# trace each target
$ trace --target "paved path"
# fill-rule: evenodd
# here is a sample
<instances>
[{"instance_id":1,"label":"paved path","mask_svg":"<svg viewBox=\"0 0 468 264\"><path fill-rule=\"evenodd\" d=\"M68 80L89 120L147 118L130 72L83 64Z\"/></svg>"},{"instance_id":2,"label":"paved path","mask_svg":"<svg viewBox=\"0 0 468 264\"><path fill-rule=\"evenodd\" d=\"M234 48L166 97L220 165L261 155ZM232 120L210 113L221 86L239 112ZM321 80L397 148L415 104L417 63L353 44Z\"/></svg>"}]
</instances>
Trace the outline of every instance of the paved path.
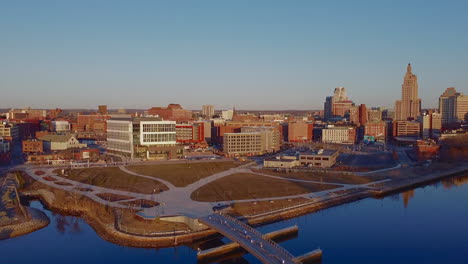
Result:
<instances>
[{"instance_id":1,"label":"paved path","mask_svg":"<svg viewBox=\"0 0 468 264\"><path fill-rule=\"evenodd\" d=\"M133 172L122 166L118 167L123 171L132 175L161 182L167 186L169 190L156 194L144 194L106 188L78 182L57 175L52 171L56 168L36 168L29 166L22 167L31 177L40 182L56 188L81 194L88 197L97 202L114 207L125 208L135 208L135 206L125 205L120 203L143 199L160 203L160 206L149 208L136 208L143 210L144 214L151 216L185 215L195 218L211 214L214 203L195 201L191 199L191 194L203 186L227 176L238 173L249 173L265 177L294 182L337 185L338 187L333 189L317 192L294 195L273 197L269 198L249 199L235 200L235 202L244 202L287 199L300 198L312 198L329 197L333 192L358 188L372 189L374 188L368 185L383 182L387 180L358 185L359 184L346 184L330 182L322 182L287 178L254 172L249 167L253 164L251 163L217 173L184 187L177 187L165 180L154 177L144 175ZM113 202L105 200L96 195L100 193L108 193L127 196L132 198ZM47 176L52 177L57 179L57 181L48 181L43 178ZM45 171L44 175L35 175L36 170ZM55 182L67 182L70 186L59 185ZM89 191L78 190L77 188L88 189ZM231 200L221 202L223 203L234 202Z\"/></svg>"}]
</instances>

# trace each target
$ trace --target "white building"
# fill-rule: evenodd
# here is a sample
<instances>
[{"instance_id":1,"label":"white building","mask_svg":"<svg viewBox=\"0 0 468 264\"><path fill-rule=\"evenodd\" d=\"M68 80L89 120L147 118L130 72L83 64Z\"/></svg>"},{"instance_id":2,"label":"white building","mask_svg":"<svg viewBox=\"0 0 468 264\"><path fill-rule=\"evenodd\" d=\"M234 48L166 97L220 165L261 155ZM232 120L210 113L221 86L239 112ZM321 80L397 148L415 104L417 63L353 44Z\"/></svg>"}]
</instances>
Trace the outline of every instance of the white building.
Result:
<instances>
[{"instance_id":1,"label":"white building","mask_svg":"<svg viewBox=\"0 0 468 264\"><path fill-rule=\"evenodd\" d=\"M355 143L356 135L356 131L354 127L337 127L329 126L328 128L324 128L322 131L322 142L327 143L349 144L353 144Z\"/></svg>"},{"instance_id":2,"label":"white building","mask_svg":"<svg viewBox=\"0 0 468 264\"><path fill-rule=\"evenodd\" d=\"M52 130L56 132L69 132L70 130L70 123L67 121L52 121L51 124Z\"/></svg>"},{"instance_id":3,"label":"white building","mask_svg":"<svg viewBox=\"0 0 468 264\"><path fill-rule=\"evenodd\" d=\"M212 105L203 105L202 108L202 115L208 118L212 118L214 116L215 112L214 106Z\"/></svg>"},{"instance_id":4,"label":"white building","mask_svg":"<svg viewBox=\"0 0 468 264\"><path fill-rule=\"evenodd\" d=\"M176 145L176 121L161 121L161 118L148 117L146 118L116 119L111 119L107 120L107 150L113 152L132 158L136 157L146 159L170 159L183 157L183 148Z\"/></svg>"},{"instance_id":5,"label":"white building","mask_svg":"<svg viewBox=\"0 0 468 264\"><path fill-rule=\"evenodd\" d=\"M107 150L118 152L122 152L128 154L133 159L133 123L131 119L124 120L114 119L108 119L107 122Z\"/></svg>"},{"instance_id":6,"label":"white building","mask_svg":"<svg viewBox=\"0 0 468 264\"><path fill-rule=\"evenodd\" d=\"M234 112L233 110L225 110L223 111L222 112L222 118L226 120L232 120Z\"/></svg>"},{"instance_id":7,"label":"white building","mask_svg":"<svg viewBox=\"0 0 468 264\"><path fill-rule=\"evenodd\" d=\"M144 146L147 145L176 145L176 130L175 126L177 121L140 121L139 137L140 141L139 144Z\"/></svg>"},{"instance_id":8,"label":"white building","mask_svg":"<svg viewBox=\"0 0 468 264\"><path fill-rule=\"evenodd\" d=\"M45 135L39 139L44 141L44 150L49 151L54 151L65 150L73 148L83 148L87 147L87 144L83 144L78 141L76 137L70 134L66 134L68 135Z\"/></svg>"}]
</instances>

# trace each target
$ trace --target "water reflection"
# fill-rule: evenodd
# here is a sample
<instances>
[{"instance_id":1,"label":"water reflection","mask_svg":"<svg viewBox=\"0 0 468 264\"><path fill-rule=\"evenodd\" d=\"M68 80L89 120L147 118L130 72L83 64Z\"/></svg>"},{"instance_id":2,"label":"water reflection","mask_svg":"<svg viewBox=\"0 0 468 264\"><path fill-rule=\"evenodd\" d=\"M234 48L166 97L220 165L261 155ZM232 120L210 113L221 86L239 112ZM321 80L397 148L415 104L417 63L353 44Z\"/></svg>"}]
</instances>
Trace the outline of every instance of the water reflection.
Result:
<instances>
[{"instance_id":1,"label":"water reflection","mask_svg":"<svg viewBox=\"0 0 468 264\"><path fill-rule=\"evenodd\" d=\"M54 224L57 231L62 234L69 233L81 233L81 226L79 225L83 224L81 218L70 216L66 216L56 213L52 213L53 218L51 219Z\"/></svg>"},{"instance_id":2,"label":"water reflection","mask_svg":"<svg viewBox=\"0 0 468 264\"><path fill-rule=\"evenodd\" d=\"M452 188L459 187L463 185L468 183L468 175L462 175L464 176L460 176L449 178L444 179L431 185L432 186L436 188L440 187L441 185L444 189L448 190ZM414 198L415 194L415 189L410 189L412 190L405 191L401 193L401 197L403 198L404 207L407 208L411 199ZM399 200L399 196L398 195L394 195L390 197L395 200Z\"/></svg>"},{"instance_id":3,"label":"water reflection","mask_svg":"<svg viewBox=\"0 0 468 264\"><path fill-rule=\"evenodd\" d=\"M468 175L444 180L437 184L415 189L378 200L374 199L366 199L258 228L263 234L296 224L300 227L298 237L281 243L282 246L296 256L320 247L324 251L323 264L346 263L376 263L383 264L406 263L465 263L468 258L468 209L465 202L468 198ZM217 238L193 245L174 248L148 249L124 247L102 240L85 221L79 218L52 213L46 210L46 214L51 218L51 224L45 228L28 235L8 240L0 241L0 255L16 256L11 263L60 263L75 264L89 263L197 263L197 248L206 248L230 242L224 238ZM256 258L249 254L241 255L216 260L217 263L261 264ZM30 205L39 209L43 209L39 202L34 202ZM77 252L86 252L86 254L77 254ZM401 206L402 199L405 209Z\"/></svg>"}]
</instances>

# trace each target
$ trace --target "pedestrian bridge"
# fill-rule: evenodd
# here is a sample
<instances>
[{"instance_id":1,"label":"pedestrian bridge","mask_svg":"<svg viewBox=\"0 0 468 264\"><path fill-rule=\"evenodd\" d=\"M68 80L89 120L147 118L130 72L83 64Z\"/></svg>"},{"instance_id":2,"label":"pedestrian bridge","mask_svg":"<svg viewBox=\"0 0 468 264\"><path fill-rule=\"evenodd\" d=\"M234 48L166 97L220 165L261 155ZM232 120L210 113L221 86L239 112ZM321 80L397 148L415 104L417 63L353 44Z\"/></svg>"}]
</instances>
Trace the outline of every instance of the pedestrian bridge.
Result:
<instances>
[{"instance_id":1,"label":"pedestrian bridge","mask_svg":"<svg viewBox=\"0 0 468 264\"><path fill-rule=\"evenodd\" d=\"M277 263L282 264L284 263L291 264L301 263L295 260L295 257L286 250L270 239L263 235L255 229L244 223L230 216L218 213L215 213L201 218L198 220L208 226L216 230L221 234L233 241L236 242L243 248L264 263L269 264L273 264Z\"/></svg>"}]
</instances>

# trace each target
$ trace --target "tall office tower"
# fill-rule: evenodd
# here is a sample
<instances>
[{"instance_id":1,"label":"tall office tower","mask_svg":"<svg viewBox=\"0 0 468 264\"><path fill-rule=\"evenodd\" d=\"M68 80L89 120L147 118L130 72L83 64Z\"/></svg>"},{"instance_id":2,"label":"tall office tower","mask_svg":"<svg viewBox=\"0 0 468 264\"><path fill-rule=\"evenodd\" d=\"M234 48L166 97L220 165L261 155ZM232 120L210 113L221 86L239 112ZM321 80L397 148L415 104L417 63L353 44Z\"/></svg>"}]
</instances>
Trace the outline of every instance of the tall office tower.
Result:
<instances>
[{"instance_id":1,"label":"tall office tower","mask_svg":"<svg viewBox=\"0 0 468 264\"><path fill-rule=\"evenodd\" d=\"M327 99L326 100L324 104L324 120L328 120L329 118L333 117L332 110L332 98L333 97L329 96L325 98Z\"/></svg>"},{"instance_id":2,"label":"tall office tower","mask_svg":"<svg viewBox=\"0 0 468 264\"><path fill-rule=\"evenodd\" d=\"M395 102L395 120L406 120L411 119L415 120L420 114L421 110L421 99L418 98L418 89L417 76L412 73L411 64L408 64L407 69L402 86L402 99Z\"/></svg>"},{"instance_id":3,"label":"tall office tower","mask_svg":"<svg viewBox=\"0 0 468 264\"><path fill-rule=\"evenodd\" d=\"M214 116L215 110L213 105L203 105L202 108L202 115L208 118L212 118L210 117Z\"/></svg>"},{"instance_id":4,"label":"tall office tower","mask_svg":"<svg viewBox=\"0 0 468 264\"><path fill-rule=\"evenodd\" d=\"M102 115L106 115L108 114L107 105L99 105L98 108L98 112Z\"/></svg>"},{"instance_id":5,"label":"tall office tower","mask_svg":"<svg viewBox=\"0 0 468 264\"><path fill-rule=\"evenodd\" d=\"M454 87L448 87L445 91L439 98L439 111L441 115L442 123L444 125L466 120L468 119L468 96L457 92Z\"/></svg>"}]
</instances>

